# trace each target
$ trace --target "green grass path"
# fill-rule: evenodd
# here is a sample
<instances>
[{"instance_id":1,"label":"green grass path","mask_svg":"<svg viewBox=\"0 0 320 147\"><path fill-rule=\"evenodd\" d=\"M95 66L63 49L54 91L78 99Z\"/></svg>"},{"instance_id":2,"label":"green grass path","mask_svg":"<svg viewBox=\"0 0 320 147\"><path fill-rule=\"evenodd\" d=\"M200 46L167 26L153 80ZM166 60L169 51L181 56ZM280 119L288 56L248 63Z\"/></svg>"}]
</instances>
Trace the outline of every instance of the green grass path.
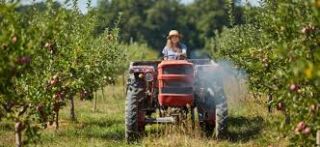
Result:
<instances>
[{"instance_id":1,"label":"green grass path","mask_svg":"<svg viewBox=\"0 0 320 147\"><path fill-rule=\"evenodd\" d=\"M227 138L218 141L213 138L209 138L203 137L198 129L193 130L179 126L172 125L164 126L148 126L146 134L141 143L130 146L192 146L196 147L203 146L256 146L258 147L271 145L276 146L286 146L285 138L276 138L277 132L276 128L271 126L269 122L275 117L281 117L276 114L267 114L264 100L254 99L249 97L242 100L232 100L229 104L230 108L229 113L229 131ZM75 104L76 108L77 122L73 122L69 121L69 107L67 106L62 110L61 115L60 128L56 131L53 126L41 131L41 140L36 144L30 144L30 146L70 147L83 147L128 146L124 140L124 112L125 100L122 87L106 87L105 90L106 95L104 100L101 95L101 91L97 91L97 111L93 111L93 101L82 101L76 100ZM12 125L2 122L0 124L0 146L14 146L14 137Z\"/></svg>"}]
</instances>

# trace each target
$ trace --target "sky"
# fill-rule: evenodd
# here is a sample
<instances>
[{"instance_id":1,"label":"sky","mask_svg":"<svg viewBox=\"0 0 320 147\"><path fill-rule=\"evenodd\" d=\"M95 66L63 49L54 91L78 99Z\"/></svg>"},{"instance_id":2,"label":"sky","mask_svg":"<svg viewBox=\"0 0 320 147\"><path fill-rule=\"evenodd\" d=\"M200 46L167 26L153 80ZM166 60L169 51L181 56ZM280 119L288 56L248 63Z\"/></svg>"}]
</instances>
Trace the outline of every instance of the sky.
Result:
<instances>
[{"instance_id":1,"label":"sky","mask_svg":"<svg viewBox=\"0 0 320 147\"><path fill-rule=\"evenodd\" d=\"M80 10L84 13L88 12L87 11L87 0L78 0L79 3L78 3ZM24 4L29 4L33 2L33 1L37 2L42 1L44 0L22 0L20 1ZM260 0L241 0L244 1L248 1L253 5L258 5L258 4ZM187 4L192 2L195 0L182 0L182 4L183 3ZM92 6L96 6L98 1L99 0L92 0ZM64 0L58 0L56 1L62 2L66 1Z\"/></svg>"}]
</instances>

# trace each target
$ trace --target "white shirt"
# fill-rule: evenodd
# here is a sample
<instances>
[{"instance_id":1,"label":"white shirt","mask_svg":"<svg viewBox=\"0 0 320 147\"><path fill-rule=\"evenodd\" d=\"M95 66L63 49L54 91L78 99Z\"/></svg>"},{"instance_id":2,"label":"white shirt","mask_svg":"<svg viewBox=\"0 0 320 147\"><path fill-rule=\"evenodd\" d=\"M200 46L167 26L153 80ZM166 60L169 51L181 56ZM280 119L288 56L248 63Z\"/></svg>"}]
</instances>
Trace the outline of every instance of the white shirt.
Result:
<instances>
[{"instance_id":1,"label":"white shirt","mask_svg":"<svg viewBox=\"0 0 320 147\"><path fill-rule=\"evenodd\" d=\"M166 46L165 46L162 52L165 58L166 56L168 60L175 60L179 59L181 53L180 53L173 51L173 49ZM182 54L186 54L187 53L187 49L186 45L185 45L181 43L180 46L181 46Z\"/></svg>"}]
</instances>

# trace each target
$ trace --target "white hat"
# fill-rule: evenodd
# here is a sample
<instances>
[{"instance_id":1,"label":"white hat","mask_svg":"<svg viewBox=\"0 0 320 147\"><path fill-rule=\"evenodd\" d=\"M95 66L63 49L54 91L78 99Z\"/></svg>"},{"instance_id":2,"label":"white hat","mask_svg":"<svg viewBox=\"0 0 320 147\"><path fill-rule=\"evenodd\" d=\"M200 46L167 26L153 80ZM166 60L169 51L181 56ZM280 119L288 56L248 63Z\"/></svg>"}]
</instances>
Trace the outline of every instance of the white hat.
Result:
<instances>
[{"instance_id":1,"label":"white hat","mask_svg":"<svg viewBox=\"0 0 320 147\"><path fill-rule=\"evenodd\" d=\"M176 30L171 30L168 35L167 38L168 39L169 39L173 36L178 36L180 38L183 36Z\"/></svg>"}]
</instances>

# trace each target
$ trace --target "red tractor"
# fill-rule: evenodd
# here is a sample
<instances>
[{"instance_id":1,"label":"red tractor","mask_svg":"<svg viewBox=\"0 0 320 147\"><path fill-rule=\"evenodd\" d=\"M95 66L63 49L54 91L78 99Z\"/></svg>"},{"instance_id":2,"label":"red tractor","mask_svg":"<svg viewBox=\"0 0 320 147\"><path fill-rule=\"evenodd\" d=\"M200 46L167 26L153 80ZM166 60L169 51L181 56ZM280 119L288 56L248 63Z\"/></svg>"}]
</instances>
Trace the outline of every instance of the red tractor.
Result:
<instances>
[{"instance_id":1,"label":"red tractor","mask_svg":"<svg viewBox=\"0 0 320 147\"><path fill-rule=\"evenodd\" d=\"M136 142L139 138L143 136L145 127L148 124L171 123L176 123L186 119L191 118L194 127L195 117L195 110L196 108L200 126L205 133L205 134L210 136L214 134L217 137L221 137L226 130L227 114L227 105L223 85L222 75L223 73L221 68L210 60L204 59L196 60L174 60L152 61L145 61L131 62L129 70L129 76L127 84L127 92L125 116L125 137L128 143Z\"/></svg>"}]
</instances>

